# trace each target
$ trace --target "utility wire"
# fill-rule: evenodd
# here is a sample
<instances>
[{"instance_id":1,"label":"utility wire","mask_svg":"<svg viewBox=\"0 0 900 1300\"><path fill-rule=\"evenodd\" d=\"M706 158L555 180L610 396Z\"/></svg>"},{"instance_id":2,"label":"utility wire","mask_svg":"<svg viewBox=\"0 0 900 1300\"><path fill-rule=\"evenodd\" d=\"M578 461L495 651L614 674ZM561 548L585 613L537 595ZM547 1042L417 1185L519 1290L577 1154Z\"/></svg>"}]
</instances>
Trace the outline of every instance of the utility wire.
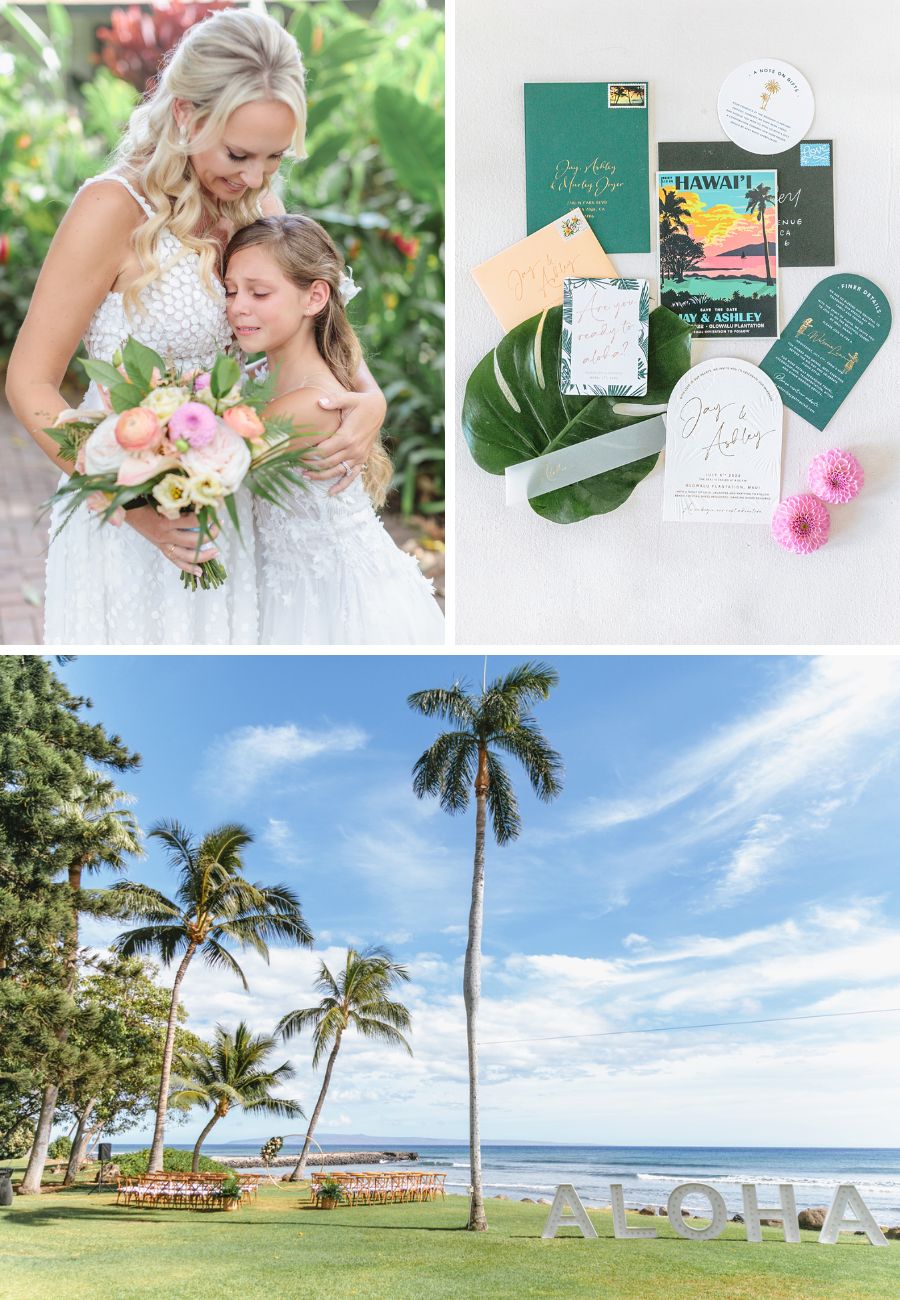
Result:
<instances>
[{"instance_id":1,"label":"utility wire","mask_svg":"<svg viewBox=\"0 0 900 1300\"><path fill-rule=\"evenodd\" d=\"M484 1047L489 1046L548 1041L560 1041L577 1039L676 1032L743 1025L752 1025L879 1014L884 1014L900 1012L900 1007L829 1013L815 1013L803 1015L707 1023L690 1025L664 1026L655 1028L608 1031L592 1034L578 1034L504 1040L479 1040L479 1045Z\"/></svg>"}]
</instances>

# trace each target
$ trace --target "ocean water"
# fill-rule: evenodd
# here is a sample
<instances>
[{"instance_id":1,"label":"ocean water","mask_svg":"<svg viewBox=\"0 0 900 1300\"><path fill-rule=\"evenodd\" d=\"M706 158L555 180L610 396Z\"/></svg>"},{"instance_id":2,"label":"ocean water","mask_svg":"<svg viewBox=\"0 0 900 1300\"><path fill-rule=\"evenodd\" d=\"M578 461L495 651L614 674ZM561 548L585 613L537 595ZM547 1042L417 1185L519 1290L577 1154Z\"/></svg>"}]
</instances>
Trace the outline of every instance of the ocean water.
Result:
<instances>
[{"instance_id":1,"label":"ocean water","mask_svg":"<svg viewBox=\"0 0 900 1300\"><path fill-rule=\"evenodd\" d=\"M496 1146L485 1143L481 1149L485 1195L551 1200L559 1183L572 1183L586 1206L607 1206L610 1202L609 1183L621 1183L626 1207L664 1206L671 1190L682 1182L702 1182L718 1189L730 1214L742 1211L741 1182L756 1183L760 1207L777 1203L777 1183L793 1183L798 1209L829 1205L839 1183L854 1183L879 1224L900 1225L900 1149L675 1147L546 1145ZM446 1192L465 1195L469 1189L470 1173L467 1147L463 1145L418 1145L419 1167L446 1172ZM210 1143L203 1150L210 1156L253 1156L253 1147ZM684 1202L688 1209L708 1206L704 1197ZM403 1170L410 1165L384 1162L380 1168ZM136 1144L116 1143L113 1151L135 1149ZM372 1167L367 1164L342 1166L348 1170ZM290 1155L296 1147L292 1142L281 1153ZM283 1166L274 1171L276 1177L287 1171ZM342 1149L329 1143L324 1150Z\"/></svg>"}]
</instances>

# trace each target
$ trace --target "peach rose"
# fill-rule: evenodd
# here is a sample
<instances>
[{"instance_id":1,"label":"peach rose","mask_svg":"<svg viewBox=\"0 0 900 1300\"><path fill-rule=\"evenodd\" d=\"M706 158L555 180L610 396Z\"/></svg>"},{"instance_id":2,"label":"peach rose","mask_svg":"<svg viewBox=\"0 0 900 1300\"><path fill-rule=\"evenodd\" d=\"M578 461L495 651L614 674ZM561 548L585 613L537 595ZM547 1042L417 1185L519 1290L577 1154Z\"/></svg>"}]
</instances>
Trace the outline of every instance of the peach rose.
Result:
<instances>
[{"instance_id":1,"label":"peach rose","mask_svg":"<svg viewBox=\"0 0 900 1300\"><path fill-rule=\"evenodd\" d=\"M249 440L261 438L264 432L264 426L261 419L251 407L244 405L239 405L226 410L221 417L234 431L242 437Z\"/></svg>"},{"instance_id":2,"label":"peach rose","mask_svg":"<svg viewBox=\"0 0 900 1300\"><path fill-rule=\"evenodd\" d=\"M193 477L203 477L211 471L221 479L225 494L230 494L235 491L242 481L251 463L250 451L244 439L238 436L219 419L216 433L212 442L200 448L193 448L180 456L182 467Z\"/></svg>"},{"instance_id":3,"label":"peach rose","mask_svg":"<svg viewBox=\"0 0 900 1300\"><path fill-rule=\"evenodd\" d=\"M163 456L152 450L126 454L118 470L116 481L118 485L127 487L138 486L166 470L174 469L179 463L176 458Z\"/></svg>"},{"instance_id":4,"label":"peach rose","mask_svg":"<svg viewBox=\"0 0 900 1300\"><path fill-rule=\"evenodd\" d=\"M156 414L146 407L138 406L122 413L119 417L116 426L116 439L125 450L131 452L145 451L158 445L162 437L162 427Z\"/></svg>"}]
</instances>

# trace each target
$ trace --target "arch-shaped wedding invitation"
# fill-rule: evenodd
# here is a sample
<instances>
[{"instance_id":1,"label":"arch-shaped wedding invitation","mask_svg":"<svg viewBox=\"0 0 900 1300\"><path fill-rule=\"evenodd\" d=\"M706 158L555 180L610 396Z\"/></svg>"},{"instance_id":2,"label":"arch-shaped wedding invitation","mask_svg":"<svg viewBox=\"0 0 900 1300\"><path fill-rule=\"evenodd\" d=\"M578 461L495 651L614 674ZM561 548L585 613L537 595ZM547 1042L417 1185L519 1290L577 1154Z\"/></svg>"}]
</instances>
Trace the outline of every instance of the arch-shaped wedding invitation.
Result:
<instances>
[{"instance_id":1,"label":"arch-shaped wedding invitation","mask_svg":"<svg viewBox=\"0 0 900 1300\"><path fill-rule=\"evenodd\" d=\"M818 429L823 430L883 344L891 328L891 310L885 294L870 280L849 273L831 275L822 280L810 293L761 362L761 368L776 384L784 403Z\"/></svg>"},{"instance_id":2,"label":"arch-shaped wedding invitation","mask_svg":"<svg viewBox=\"0 0 900 1300\"><path fill-rule=\"evenodd\" d=\"M676 383L669 400L666 418L666 451L663 520L685 522L765 523L769 520L780 495L783 407L776 385L753 364L734 358L717 358L693 367Z\"/></svg>"}]
</instances>

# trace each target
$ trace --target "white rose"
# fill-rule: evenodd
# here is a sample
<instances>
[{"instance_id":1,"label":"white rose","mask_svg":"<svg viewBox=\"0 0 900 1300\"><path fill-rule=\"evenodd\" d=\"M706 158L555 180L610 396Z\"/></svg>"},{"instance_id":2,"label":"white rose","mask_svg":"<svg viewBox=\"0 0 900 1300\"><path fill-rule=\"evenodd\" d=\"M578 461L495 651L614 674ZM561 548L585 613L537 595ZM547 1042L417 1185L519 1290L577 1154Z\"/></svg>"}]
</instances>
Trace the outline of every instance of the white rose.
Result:
<instances>
[{"instance_id":1,"label":"white rose","mask_svg":"<svg viewBox=\"0 0 900 1300\"><path fill-rule=\"evenodd\" d=\"M90 434L85 444L84 466L86 474L115 474L126 457L126 451L117 442L115 433L119 415L113 414L104 419Z\"/></svg>"},{"instance_id":2,"label":"white rose","mask_svg":"<svg viewBox=\"0 0 900 1300\"><path fill-rule=\"evenodd\" d=\"M217 409L217 404L216 400L212 394L211 388L209 386L196 392L192 396L191 400L205 405L215 412Z\"/></svg>"},{"instance_id":3,"label":"white rose","mask_svg":"<svg viewBox=\"0 0 900 1300\"><path fill-rule=\"evenodd\" d=\"M243 480L251 462L251 453L244 440L225 425L223 421L217 419L217 432L212 442L202 448L193 448L181 456L182 464L192 477L203 478L211 472L221 480L224 493L229 495L235 491Z\"/></svg>"},{"instance_id":4,"label":"white rose","mask_svg":"<svg viewBox=\"0 0 900 1300\"><path fill-rule=\"evenodd\" d=\"M186 387L164 386L152 389L141 401L140 405L149 409L156 414L161 423L165 423L180 406L191 400L191 394Z\"/></svg>"}]
</instances>

